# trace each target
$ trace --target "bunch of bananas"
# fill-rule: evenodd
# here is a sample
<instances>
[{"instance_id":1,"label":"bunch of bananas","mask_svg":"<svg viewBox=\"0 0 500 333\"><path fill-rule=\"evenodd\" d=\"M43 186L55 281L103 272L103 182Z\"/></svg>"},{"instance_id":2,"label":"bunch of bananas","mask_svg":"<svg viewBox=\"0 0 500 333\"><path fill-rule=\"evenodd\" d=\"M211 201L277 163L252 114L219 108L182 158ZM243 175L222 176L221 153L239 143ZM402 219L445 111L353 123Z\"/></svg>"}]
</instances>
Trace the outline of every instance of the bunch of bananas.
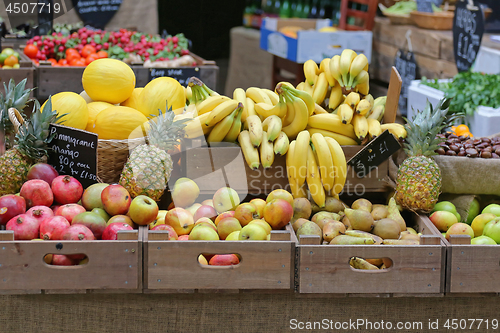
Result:
<instances>
[{"instance_id":1,"label":"bunch of bananas","mask_svg":"<svg viewBox=\"0 0 500 333\"><path fill-rule=\"evenodd\" d=\"M289 148L286 158L286 164L288 179L291 191L294 198L307 197L307 189L315 203L320 207L324 207L327 195L337 197L342 190L346 181L347 169L346 159L341 146L336 140L330 137L324 136L320 133L311 134L306 130L299 132L296 139L291 142Z\"/></svg>"}]
</instances>

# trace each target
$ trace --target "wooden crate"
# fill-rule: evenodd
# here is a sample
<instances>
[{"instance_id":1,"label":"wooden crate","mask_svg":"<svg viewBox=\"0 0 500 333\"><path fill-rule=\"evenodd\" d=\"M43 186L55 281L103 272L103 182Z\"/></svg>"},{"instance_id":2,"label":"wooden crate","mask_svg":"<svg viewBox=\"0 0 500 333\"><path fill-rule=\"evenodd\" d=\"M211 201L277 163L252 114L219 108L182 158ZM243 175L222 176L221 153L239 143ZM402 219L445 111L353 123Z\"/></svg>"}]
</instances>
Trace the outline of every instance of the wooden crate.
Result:
<instances>
[{"instance_id":1,"label":"wooden crate","mask_svg":"<svg viewBox=\"0 0 500 333\"><path fill-rule=\"evenodd\" d=\"M168 233L164 231L149 231L148 236L144 243L144 292L176 293L181 292L236 292L244 290L291 291L293 285L294 277L295 245L292 241L293 230L289 224L285 230L271 231L271 241L176 241L166 240ZM197 258L201 253L212 254L235 253L241 255L240 264L233 266L211 266L199 264Z\"/></svg>"},{"instance_id":2,"label":"wooden crate","mask_svg":"<svg viewBox=\"0 0 500 333\"><path fill-rule=\"evenodd\" d=\"M19 53L21 58L19 62L20 68L16 69L6 69L0 68L0 93L5 94L4 84L8 86L10 79L13 78L16 84L26 78L27 82L25 86L25 89L33 88L35 83L35 69L31 60L19 49L14 47L14 45L6 44L2 44L2 49L5 48L10 47L14 49ZM34 96L33 91L29 96Z\"/></svg>"},{"instance_id":3,"label":"wooden crate","mask_svg":"<svg viewBox=\"0 0 500 333\"><path fill-rule=\"evenodd\" d=\"M238 146L233 147L203 147L187 149L185 155L184 174L191 179L195 179L203 193L210 194L227 184L239 193L248 193L256 196L269 194L274 189L283 188L289 190L286 167L286 156L275 156L275 160L272 166L265 170L261 167L257 170L251 170L245 161L241 150ZM386 191L384 178L388 176L388 160L383 163L373 170L365 178L358 178L353 169L348 165L346 184L343 191L343 195L355 195L359 196L366 192L382 192ZM342 146L347 160L356 154L364 146Z\"/></svg>"},{"instance_id":4,"label":"wooden crate","mask_svg":"<svg viewBox=\"0 0 500 333\"><path fill-rule=\"evenodd\" d=\"M132 293L142 293L142 235L144 228L137 230L119 232L119 240L113 241L98 240L90 241L14 241L13 231L0 231L0 294L51 293L121 292ZM45 254L72 254L85 253L89 259L88 263L84 265L68 266L59 266L47 265L43 259Z\"/></svg>"},{"instance_id":5,"label":"wooden crate","mask_svg":"<svg viewBox=\"0 0 500 333\"><path fill-rule=\"evenodd\" d=\"M42 101L48 99L48 97L64 91L74 92L78 94L83 91L82 81L82 77L85 67L72 66L62 67L54 67L49 64L51 63L45 64L42 62L37 66L35 66L37 74L37 84L36 95L38 99Z\"/></svg>"},{"instance_id":6,"label":"wooden crate","mask_svg":"<svg viewBox=\"0 0 500 333\"><path fill-rule=\"evenodd\" d=\"M319 237L310 236L301 237L300 244L297 245L298 257L297 265L298 273L298 292L305 294L334 294L344 296L365 296L369 295L402 296L444 296L445 264L445 245L438 234L431 228L432 224L426 216L414 215L413 220L416 229L422 233L420 245L408 246L404 245L319 245ZM354 270L349 263L349 259L354 256L365 258L390 258L393 262L393 266L386 270L374 271Z\"/></svg>"}]
</instances>

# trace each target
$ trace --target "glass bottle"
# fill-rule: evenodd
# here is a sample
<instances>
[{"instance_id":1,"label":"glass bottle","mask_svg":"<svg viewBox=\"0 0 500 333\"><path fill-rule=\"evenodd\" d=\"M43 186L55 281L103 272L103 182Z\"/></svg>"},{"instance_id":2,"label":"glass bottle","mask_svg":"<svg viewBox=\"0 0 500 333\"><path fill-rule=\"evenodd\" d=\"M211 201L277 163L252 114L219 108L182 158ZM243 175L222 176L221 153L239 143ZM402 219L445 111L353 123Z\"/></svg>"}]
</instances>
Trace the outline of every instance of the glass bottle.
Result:
<instances>
[{"instance_id":1,"label":"glass bottle","mask_svg":"<svg viewBox=\"0 0 500 333\"><path fill-rule=\"evenodd\" d=\"M283 0L281 6L279 10L279 17L282 18L288 18L291 16L290 11L291 9L290 4L290 0Z\"/></svg>"},{"instance_id":2,"label":"glass bottle","mask_svg":"<svg viewBox=\"0 0 500 333\"><path fill-rule=\"evenodd\" d=\"M310 0L304 0L304 3L302 12L300 17L303 18L307 18L309 16L311 8L310 4Z\"/></svg>"},{"instance_id":3,"label":"glass bottle","mask_svg":"<svg viewBox=\"0 0 500 333\"><path fill-rule=\"evenodd\" d=\"M292 17L297 18L301 18L302 16L303 9L304 5L304 1L302 0L297 0L296 3L295 9L292 12Z\"/></svg>"},{"instance_id":4,"label":"glass bottle","mask_svg":"<svg viewBox=\"0 0 500 333\"><path fill-rule=\"evenodd\" d=\"M310 11L308 17L309 18L318 18L319 14L319 0L312 0L311 5Z\"/></svg>"}]
</instances>

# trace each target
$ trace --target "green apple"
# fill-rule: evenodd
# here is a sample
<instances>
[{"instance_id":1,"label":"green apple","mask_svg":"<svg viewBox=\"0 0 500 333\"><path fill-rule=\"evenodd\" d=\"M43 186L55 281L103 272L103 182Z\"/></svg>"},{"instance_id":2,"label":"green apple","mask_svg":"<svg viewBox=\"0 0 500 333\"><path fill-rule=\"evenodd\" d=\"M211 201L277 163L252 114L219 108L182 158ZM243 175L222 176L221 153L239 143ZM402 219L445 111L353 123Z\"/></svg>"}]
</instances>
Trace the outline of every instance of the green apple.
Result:
<instances>
[{"instance_id":1,"label":"green apple","mask_svg":"<svg viewBox=\"0 0 500 333\"><path fill-rule=\"evenodd\" d=\"M240 203L240 199L236 191L229 187L222 187L216 191L213 197L213 202L215 210L220 214L220 213L228 211L234 211Z\"/></svg>"},{"instance_id":2,"label":"green apple","mask_svg":"<svg viewBox=\"0 0 500 333\"><path fill-rule=\"evenodd\" d=\"M481 236L473 238L471 241L471 244L476 245L497 245L497 243L491 238L487 236L483 235L481 235Z\"/></svg>"},{"instance_id":3,"label":"green apple","mask_svg":"<svg viewBox=\"0 0 500 333\"><path fill-rule=\"evenodd\" d=\"M155 221L158 214L159 208L156 202L151 198L145 195L137 195L131 202L129 209L128 214L134 223L138 225L147 225Z\"/></svg>"},{"instance_id":4,"label":"green apple","mask_svg":"<svg viewBox=\"0 0 500 333\"><path fill-rule=\"evenodd\" d=\"M456 207L452 202L448 201L439 201L441 202L436 203L433 209L432 208L432 212L439 211L446 211L450 212L455 213L457 212Z\"/></svg>"},{"instance_id":5,"label":"green apple","mask_svg":"<svg viewBox=\"0 0 500 333\"><path fill-rule=\"evenodd\" d=\"M468 217L467 215L466 223L470 225L475 217L480 213L480 204L479 202L475 197L470 205L468 212Z\"/></svg>"},{"instance_id":6,"label":"green apple","mask_svg":"<svg viewBox=\"0 0 500 333\"><path fill-rule=\"evenodd\" d=\"M489 213L484 213L486 214L480 214L476 216L473 220L471 224L471 226L474 231L475 237L477 237L483 234L483 230L485 225L492 220L496 218L497 217L493 214Z\"/></svg>"},{"instance_id":7,"label":"green apple","mask_svg":"<svg viewBox=\"0 0 500 333\"><path fill-rule=\"evenodd\" d=\"M90 211L99 215L107 222L111 217L103 208L97 208L97 207L93 209Z\"/></svg>"},{"instance_id":8,"label":"green apple","mask_svg":"<svg viewBox=\"0 0 500 333\"><path fill-rule=\"evenodd\" d=\"M453 235L466 235L470 236L471 239L474 238L474 232L471 227L467 224L458 222L452 225L447 231L445 237L449 242L450 240L450 236Z\"/></svg>"},{"instance_id":9,"label":"green apple","mask_svg":"<svg viewBox=\"0 0 500 333\"><path fill-rule=\"evenodd\" d=\"M208 241L213 240L219 240L219 237L217 233L212 227L205 225L201 224L192 229L192 230L189 234L189 240L204 240Z\"/></svg>"},{"instance_id":10,"label":"green apple","mask_svg":"<svg viewBox=\"0 0 500 333\"><path fill-rule=\"evenodd\" d=\"M225 240L228 241L238 241L239 239L239 235L240 231L238 230L239 231L234 231L227 236Z\"/></svg>"},{"instance_id":11,"label":"green apple","mask_svg":"<svg viewBox=\"0 0 500 333\"><path fill-rule=\"evenodd\" d=\"M176 208L177 207L188 207L192 205L198 197L200 193L200 190L198 186L194 181L190 179L185 177L180 177L175 183L171 192L171 196Z\"/></svg>"},{"instance_id":12,"label":"green apple","mask_svg":"<svg viewBox=\"0 0 500 333\"><path fill-rule=\"evenodd\" d=\"M490 204L483 209L482 213L491 213L499 217L500 217L500 205L498 204Z\"/></svg>"},{"instance_id":13,"label":"green apple","mask_svg":"<svg viewBox=\"0 0 500 333\"><path fill-rule=\"evenodd\" d=\"M263 227L258 224L252 223L254 224L249 224L243 227L240 232L239 235L239 240L267 240L267 236L268 236L267 232Z\"/></svg>"},{"instance_id":14,"label":"green apple","mask_svg":"<svg viewBox=\"0 0 500 333\"><path fill-rule=\"evenodd\" d=\"M95 183L86 188L83 193L81 198L82 204L87 210L91 210L94 208L104 208L103 201L102 203L101 197L102 191L110 184L102 183Z\"/></svg>"},{"instance_id":15,"label":"green apple","mask_svg":"<svg viewBox=\"0 0 500 333\"><path fill-rule=\"evenodd\" d=\"M457 212L454 213L456 217L458 222L461 222L462 218L461 220L461 215Z\"/></svg>"},{"instance_id":16,"label":"green apple","mask_svg":"<svg viewBox=\"0 0 500 333\"><path fill-rule=\"evenodd\" d=\"M500 218L495 218L489 222L485 225L483 231L483 235L492 238L498 245L500 242Z\"/></svg>"}]
</instances>

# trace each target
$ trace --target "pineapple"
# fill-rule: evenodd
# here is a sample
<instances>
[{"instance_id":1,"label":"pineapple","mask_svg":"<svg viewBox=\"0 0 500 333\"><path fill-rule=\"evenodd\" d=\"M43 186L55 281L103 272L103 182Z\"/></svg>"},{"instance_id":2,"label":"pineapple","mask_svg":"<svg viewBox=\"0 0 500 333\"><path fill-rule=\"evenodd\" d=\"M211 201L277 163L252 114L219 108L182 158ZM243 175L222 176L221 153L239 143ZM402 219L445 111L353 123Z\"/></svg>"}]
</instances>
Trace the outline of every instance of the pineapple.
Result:
<instances>
[{"instance_id":1,"label":"pineapple","mask_svg":"<svg viewBox=\"0 0 500 333\"><path fill-rule=\"evenodd\" d=\"M8 117L8 109L12 107L18 110L23 118L24 117L23 110L27 105L30 100L29 95L35 89L25 89L27 79L24 79L16 85L12 77L9 81L8 87L4 82L5 97L2 92L0 95L0 112L2 112L0 119L0 127L4 131L6 147L7 149L11 148L14 135L13 126Z\"/></svg>"},{"instance_id":2,"label":"pineapple","mask_svg":"<svg viewBox=\"0 0 500 333\"><path fill-rule=\"evenodd\" d=\"M148 143L136 147L131 153L125 165L121 174L119 183L128 190L132 197L140 195L145 195L157 201L159 201L164 192L167 187L173 168L173 162L171 157L168 152L180 143L178 141L184 137L184 123L187 119L173 121L175 115L170 108L164 115L159 110L159 116L149 121L149 127L147 131L147 139Z\"/></svg>"},{"instance_id":3,"label":"pineapple","mask_svg":"<svg viewBox=\"0 0 500 333\"><path fill-rule=\"evenodd\" d=\"M31 166L36 163L42 161L47 157L49 148L47 144L52 140L53 135L49 135L49 125L60 120L61 117L57 117L57 111L47 111L52 110L50 96L47 102L48 106L43 114L40 110L40 104L35 99L35 105L30 119L22 124L15 135L14 146L3 154L0 158L0 196L7 194L13 194L19 192L22 185L26 180L27 174Z\"/></svg>"},{"instance_id":4,"label":"pineapple","mask_svg":"<svg viewBox=\"0 0 500 333\"><path fill-rule=\"evenodd\" d=\"M437 164L430 156L434 155L439 143L443 142L443 139L437 136L442 130L450 126L452 122L463 116L459 114L449 115L448 108L450 103L450 99L443 99L434 110L432 106L428 101L423 111L418 113L412 120L407 120L406 128L407 134L406 142L404 145L404 150L408 156L399 167L397 176L395 197L397 202L404 208L416 212L427 213L431 211L438 200L441 187L441 172Z\"/></svg>"}]
</instances>

